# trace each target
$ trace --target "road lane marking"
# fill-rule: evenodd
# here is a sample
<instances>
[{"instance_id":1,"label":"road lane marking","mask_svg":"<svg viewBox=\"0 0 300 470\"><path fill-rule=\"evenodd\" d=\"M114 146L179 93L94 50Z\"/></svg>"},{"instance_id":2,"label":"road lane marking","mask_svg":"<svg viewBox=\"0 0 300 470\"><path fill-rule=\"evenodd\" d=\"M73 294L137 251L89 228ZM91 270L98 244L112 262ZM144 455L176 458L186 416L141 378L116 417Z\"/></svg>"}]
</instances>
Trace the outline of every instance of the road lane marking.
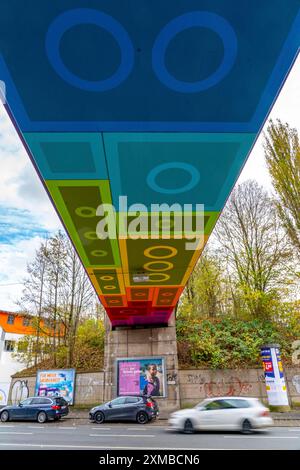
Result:
<instances>
[{"instance_id":1,"label":"road lane marking","mask_svg":"<svg viewBox=\"0 0 300 470\"><path fill-rule=\"evenodd\" d=\"M104 431L111 430L111 428L106 428L92 427L91 429L100 431Z\"/></svg>"},{"instance_id":2,"label":"road lane marking","mask_svg":"<svg viewBox=\"0 0 300 470\"><path fill-rule=\"evenodd\" d=\"M34 433L30 432L23 432L9 431L5 432L7 431L3 432L1 430L0 435L12 434L17 435L31 435Z\"/></svg>"},{"instance_id":3,"label":"road lane marking","mask_svg":"<svg viewBox=\"0 0 300 470\"><path fill-rule=\"evenodd\" d=\"M74 429L75 430L78 428L74 426L70 427L65 426L61 426L56 428L57 429L61 429L68 430L72 429L72 430Z\"/></svg>"},{"instance_id":4,"label":"road lane marking","mask_svg":"<svg viewBox=\"0 0 300 470\"><path fill-rule=\"evenodd\" d=\"M141 436L142 435L136 434L135 435L129 434L89 434L90 437L129 437L140 438ZM143 437L157 437L154 435L143 435Z\"/></svg>"},{"instance_id":5,"label":"road lane marking","mask_svg":"<svg viewBox=\"0 0 300 470\"><path fill-rule=\"evenodd\" d=\"M27 426L27 428L32 429L45 429L45 427L43 426Z\"/></svg>"},{"instance_id":6,"label":"road lane marking","mask_svg":"<svg viewBox=\"0 0 300 470\"><path fill-rule=\"evenodd\" d=\"M50 448L59 448L82 449L87 449L106 450L109 448L106 446L80 445L76 446L76 445L52 444L29 444L1 443L0 441L0 446L23 447L27 447ZM168 450L177 450L177 447L146 447L118 446L119 447L114 446L110 446L109 449L122 450L163 450L161 451ZM187 451L200 450L198 449L205 450L242 450L237 448L219 448L192 447L188 448L180 448L180 450ZM247 450L255 450L255 448L252 449L247 447Z\"/></svg>"},{"instance_id":7,"label":"road lane marking","mask_svg":"<svg viewBox=\"0 0 300 470\"><path fill-rule=\"evenodd\" d=\"M14 428L17 426L13 425L8 425L4 424L6 425L0 425L0 429L3 428Z\"/></svg>"},{"instance_id":8,"label":"road lane marking","mask_svg":"<svg viewBox=\"0 0 300 470\"><path fill-rule=\"evenodd\" d=\"M148 429L142 428L143 429L136 427L127 427L127 430L135 430L144 431L148 431Z\"/></svg>"},{"instance_id":9,"label":"road lane marking","mask_svg":"<svg viewBox=\"0 0 300 470\"><path fill-rule=\"evenodd\" d=\"M253 439L299 439L300 437L296 436L261 436L263 435L255 436L248 436L250 435L244 436L227 436L223 435L223 438L236 439L241 438L239 439L244 439L248 438Z\"/></svg>"}]
</instances>

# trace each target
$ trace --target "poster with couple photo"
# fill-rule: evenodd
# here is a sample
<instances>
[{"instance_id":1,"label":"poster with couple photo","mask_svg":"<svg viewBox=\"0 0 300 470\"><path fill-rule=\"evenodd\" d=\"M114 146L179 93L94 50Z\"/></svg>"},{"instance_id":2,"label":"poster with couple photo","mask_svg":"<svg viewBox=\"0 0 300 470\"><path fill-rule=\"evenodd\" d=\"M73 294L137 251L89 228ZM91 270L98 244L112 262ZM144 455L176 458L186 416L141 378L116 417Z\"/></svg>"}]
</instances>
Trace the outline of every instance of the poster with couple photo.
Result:
<instances>
[{"instance_id":1,"label":"poster with couple photo","mask_svg":"<svg viewBox=\"0 0 300 470\"><path fill-rule=\"evenodd\" d=\"M142 358L135 358L117 359L117 372L118 396L123 395L146 395L156 397L158 396L165 397L165 377L164 358L160 357L144 357Z\"/></svg>"}]
</instances>

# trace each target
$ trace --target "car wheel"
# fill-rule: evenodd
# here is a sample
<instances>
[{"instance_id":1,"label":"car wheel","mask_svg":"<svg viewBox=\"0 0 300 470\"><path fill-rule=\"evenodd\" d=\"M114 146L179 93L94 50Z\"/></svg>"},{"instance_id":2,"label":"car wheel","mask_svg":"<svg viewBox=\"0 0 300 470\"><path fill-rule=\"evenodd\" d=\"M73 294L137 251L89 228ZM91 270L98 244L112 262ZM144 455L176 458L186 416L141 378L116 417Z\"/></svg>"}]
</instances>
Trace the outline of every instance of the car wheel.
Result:
<instances>
[{"instance_id":1,"label":"car wheel","mask_svg":"<svg viewBox=\"0 0 300 470\"><path fill-rule=\"evenodd\" d=\"M2 412L1 415L1 422L5 422L9 421L9 415L8 410L7 412L6 410Z\"/></svg>"},{"instance_id":2,"label":"car wheel","mask_svg":"<svg viewBox=\"0 0 300 470\"><path fill-rule=\"evenodd\" d=\"M95 414L94 419L97 424L101 424L103 423L105 419L104 414L100 411Z\"/></svg>"},{"instance_id":3,"label":"car wheel","mask_svg":"<svg viewBox=\"0 0 300 470\"><path fill-rule=\"evenodd\" d=\"M144 412L139 412L137 415L136 419L137 423L141 424L145 424L147 423L149 419L146 413Z\"/></svg>"},{"instance_id":4,"label":"car wheel","mask_svg":"<svg viewBox=\"0 0 300 470\"><path fill-rule=\"evenodd\" d=\"M252 433L252 429L253 430L251 422L247 419L245 419L242 424L242 427L241 432L244 434L248 434Z\"/></svg>"},{"instance_id":5,"label":"car wheel","mask_svg":"<svg viewBox=\"0 0 300 470\"><path fill-rule=\"evenodd\" d=\"M186 419L185 423L184 424L183 432L189 434L194 433L194 427L192 421L190 419Z\"/></svg>"},{"instance_id":6,"label":"car wheel","mask_svg":"<svg viewBox=\"0 0 300 470\"><path fill-rule=\"evenodd\" d=\"M46 413L42 411L43 412L39 412L37 418L38 423L40 423L41 424L46 422L47 421L47 417Z\"/></svg>"}]
</instances>

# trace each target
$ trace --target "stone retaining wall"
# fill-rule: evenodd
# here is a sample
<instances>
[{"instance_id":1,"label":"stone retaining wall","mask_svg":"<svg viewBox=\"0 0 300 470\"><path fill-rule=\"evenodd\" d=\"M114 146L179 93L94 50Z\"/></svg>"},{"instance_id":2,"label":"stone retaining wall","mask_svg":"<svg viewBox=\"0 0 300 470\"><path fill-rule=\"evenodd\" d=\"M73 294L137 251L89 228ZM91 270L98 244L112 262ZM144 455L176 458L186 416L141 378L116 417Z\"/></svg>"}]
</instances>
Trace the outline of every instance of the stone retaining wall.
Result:
<instances>
[{"instance_id":1,"label":"stone retaining wall","mask_svg":"<svg viewBox=\"0 0 300 470\"><path fill-rule=\"evenodd\" d=\"M223 395L226 396L232 396L236 395L257 397L266 402L266 394L263 371L260 369L236 370L232 369L220 370L198 369L199 370L191 369L189 370L179 370L178 377L168 371L167 385L171 390L176 382L179 386L180 402L182 406L186 406L193 405L205 398ZM76 373L75 394L75 405L82 406L88 406L97 403L102 403L105 399L104 386L104 371L99 372L81 373ZM35 377L31 377L13 378L11 384L9 398L10 403L18 401L34 394ZM295 368L285 369L285 374L287 383L289 398L292 404L300 406L300 368Z\"/></svg>"}]
</instances>

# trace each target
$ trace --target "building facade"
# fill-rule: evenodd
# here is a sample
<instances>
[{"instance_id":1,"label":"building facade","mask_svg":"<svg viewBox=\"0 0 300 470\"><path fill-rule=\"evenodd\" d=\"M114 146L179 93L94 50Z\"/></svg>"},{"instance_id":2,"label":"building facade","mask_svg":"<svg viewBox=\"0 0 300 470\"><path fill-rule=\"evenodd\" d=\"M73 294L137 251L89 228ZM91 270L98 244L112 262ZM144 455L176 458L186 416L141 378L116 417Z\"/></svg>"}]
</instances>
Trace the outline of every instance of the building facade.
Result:
<instances>
[{"instance_id":1,"label":"building facade","mask_svg":"<svg viewBox=\"0 0 300 470\"><path fill-rule=\"evenodd\" d=\"M17 313L9 312L0 310L0 406L7 404L10 384L12 375L26 367L26 364L16 358L15 354L18 350L18 343L25 335L33 335L37 332L32 326L30 317Z\"/></svg>"}]
</instances>

